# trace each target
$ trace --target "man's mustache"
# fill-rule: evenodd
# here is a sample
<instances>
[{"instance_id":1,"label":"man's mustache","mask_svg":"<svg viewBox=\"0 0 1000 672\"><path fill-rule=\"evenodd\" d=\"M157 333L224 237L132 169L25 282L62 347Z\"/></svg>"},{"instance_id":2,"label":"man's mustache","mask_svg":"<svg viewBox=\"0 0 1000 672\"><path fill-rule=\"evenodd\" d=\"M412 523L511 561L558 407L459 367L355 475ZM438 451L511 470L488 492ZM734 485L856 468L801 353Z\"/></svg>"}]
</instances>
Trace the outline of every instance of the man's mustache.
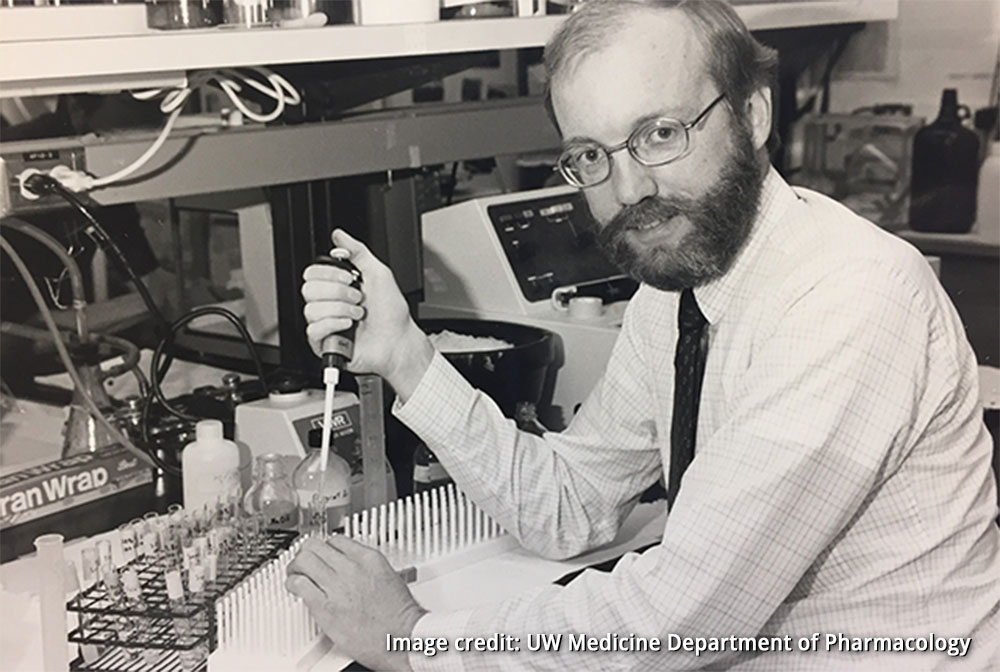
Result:
<instances>
[{"instance_id":1,"label":"man's mustache","mask_svg":"<svg viewBox=\"0 0 1000 672\"><path fill-rule=\"evenodd\" d=\"M611 236L626 230L642 227L654 222L666 222L673 218L686 212L691 212L695 205L691 200L679 198L667 198L650 196L639 202L621 209L601 232L604 236Z\"/></svg>"}]
</instances>

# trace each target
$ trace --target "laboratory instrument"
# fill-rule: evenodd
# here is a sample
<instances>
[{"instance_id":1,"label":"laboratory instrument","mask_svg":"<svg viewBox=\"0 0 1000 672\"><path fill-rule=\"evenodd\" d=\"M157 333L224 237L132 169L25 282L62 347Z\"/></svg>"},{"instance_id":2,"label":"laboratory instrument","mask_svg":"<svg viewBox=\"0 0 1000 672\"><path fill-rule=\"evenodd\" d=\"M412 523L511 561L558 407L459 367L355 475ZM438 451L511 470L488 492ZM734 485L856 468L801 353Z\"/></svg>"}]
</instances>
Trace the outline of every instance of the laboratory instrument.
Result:
<instances>
[{"instance_id":1,"label":"laboratory instrument","mask_svg":"<svg viewBox=\"0 0 1000 672\"><path fill-rule=\"evenodd\" d=\"M544 425L560 430L602 374L618 333L625 303L638 285L620 273L601 253L594 240L594 226L581 191L566 186L545 189L477 198L422 214L422 231L424 250L424 302L419 305L419 318L457 318L501 321L536 327L558 334L555 356L556 370L551 402L563 415L561 424L540 412ZM604 310L593 307L562 310L575 297L599 297Z\"/></svg>"}]
</instances>

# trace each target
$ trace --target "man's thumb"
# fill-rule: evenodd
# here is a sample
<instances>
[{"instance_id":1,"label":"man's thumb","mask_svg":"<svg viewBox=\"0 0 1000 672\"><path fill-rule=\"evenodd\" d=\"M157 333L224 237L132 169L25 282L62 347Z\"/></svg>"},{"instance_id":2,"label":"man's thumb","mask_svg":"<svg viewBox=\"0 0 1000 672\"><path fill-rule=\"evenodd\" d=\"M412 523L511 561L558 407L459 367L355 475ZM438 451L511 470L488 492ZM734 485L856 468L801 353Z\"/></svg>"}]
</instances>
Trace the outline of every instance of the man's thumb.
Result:
<instances>
[{"instance_id":1,"label":"man's thumb","mask_svg":"<svg viewBox=\"0 0 1000 672\"><path fill-rule=\"evenodd\" d=\"M345 249L350 252L350 258L355 262L360 261L364 263L372 256L370 250L360 241L356 239L341 229L335 229L331 235L331 239L335 247Z\"/></svg>"}]
</instances>

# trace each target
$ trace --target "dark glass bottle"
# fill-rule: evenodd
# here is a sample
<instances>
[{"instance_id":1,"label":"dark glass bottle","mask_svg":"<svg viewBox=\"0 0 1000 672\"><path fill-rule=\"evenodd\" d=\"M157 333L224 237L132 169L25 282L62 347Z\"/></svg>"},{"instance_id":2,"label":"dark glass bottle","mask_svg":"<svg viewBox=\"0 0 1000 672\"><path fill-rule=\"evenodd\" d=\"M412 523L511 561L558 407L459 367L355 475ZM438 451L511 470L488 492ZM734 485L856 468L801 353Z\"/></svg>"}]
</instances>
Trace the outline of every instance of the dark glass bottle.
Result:
<instances>
[{"instance_id":1,"label":"dark glass bottle","mask_svg":"<svg viewBox=\"0 0 1000 672\"><path fill-rule=\"evenodd\" d=\"M958 104L956 89L945 89L942 94L941 107L938 118L934 122L918 131L914 139L910 212L910 227L916 231L954 233L967 233L974 223L976 210L979 140L975 132L964 127L961 121L969 116L968 108Z\"/></svg>"},{"instance_id":2,"label":"dark glass bottle","mask_svg":"<svg viewBox=\"0 0 1000 672\"><path fill-rule=\"evenodd\" d=\"M415 493L433 489L452 482L452 480L443 466L438 460L434 454L424 443L420 442L414 451L413 466L413 489Z\"/></svg>"}]
</instances>

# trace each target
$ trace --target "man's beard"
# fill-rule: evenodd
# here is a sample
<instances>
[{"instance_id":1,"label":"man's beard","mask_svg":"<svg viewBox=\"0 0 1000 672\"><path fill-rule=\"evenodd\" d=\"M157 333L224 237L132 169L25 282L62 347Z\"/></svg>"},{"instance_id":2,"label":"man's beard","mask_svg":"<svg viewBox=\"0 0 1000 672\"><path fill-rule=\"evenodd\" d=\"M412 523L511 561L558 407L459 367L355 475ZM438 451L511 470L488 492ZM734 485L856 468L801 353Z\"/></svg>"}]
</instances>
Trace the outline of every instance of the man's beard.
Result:
<instances>
[{"instance_id":1,"label":"man's beard","mask_svg":"<svg viewBox=\"0 0 1000 672\"><path fill-rule=\"evenodd\" d=\"M738 126L734 133L733 157L714 185L698 198L651 196L634 205L625 207L605 226L597 232L597 242L611 260L625 273L642 282L665 291L672 291L699 286L721 276L728 270L748 238L758 210L763 173L756 159L748 130ZM669 219L681 214L690 221L692 228L676 247L656 246L637 250L629 241L628 230L659 222L669 226Z\"/></svg>"}]
</instances>

